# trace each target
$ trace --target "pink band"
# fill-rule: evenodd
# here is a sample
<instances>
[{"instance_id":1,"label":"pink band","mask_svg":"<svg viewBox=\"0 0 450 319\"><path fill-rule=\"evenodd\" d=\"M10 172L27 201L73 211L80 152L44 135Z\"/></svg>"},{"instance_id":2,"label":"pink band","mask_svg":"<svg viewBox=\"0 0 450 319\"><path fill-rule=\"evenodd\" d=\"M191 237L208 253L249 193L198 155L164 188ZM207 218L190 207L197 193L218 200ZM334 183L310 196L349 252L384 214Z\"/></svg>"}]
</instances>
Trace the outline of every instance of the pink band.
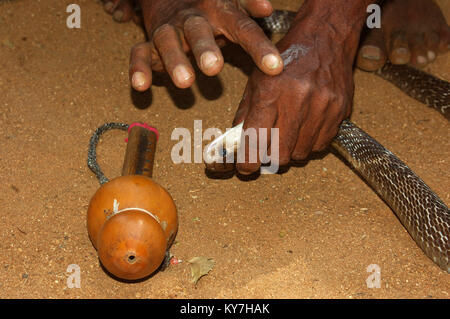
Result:
<instances>
[{"instance_id":1,"label":"pink band","mask_svg":"<svg viewBox=\"0 0 450 319\"><path fill-rule=\"evenodd\" d=\"M157 129L145 123L136 122L129 125L128 131L129 133L131 129L136 126L142 127L149 130L150 131L154 132L156 135L157 141L159 138L159 133ZM127 139L126 137L125 142L128 142L128 138Z\"/></svg>"}]
</instances>

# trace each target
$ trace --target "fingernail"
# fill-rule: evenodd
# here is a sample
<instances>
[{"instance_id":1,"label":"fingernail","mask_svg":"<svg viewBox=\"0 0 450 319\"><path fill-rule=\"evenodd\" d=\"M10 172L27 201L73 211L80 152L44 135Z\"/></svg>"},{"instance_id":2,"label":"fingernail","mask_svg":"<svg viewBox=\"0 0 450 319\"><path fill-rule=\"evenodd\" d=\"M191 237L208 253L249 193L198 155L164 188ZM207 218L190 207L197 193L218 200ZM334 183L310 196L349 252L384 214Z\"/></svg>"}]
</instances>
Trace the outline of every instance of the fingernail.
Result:
<instances>
[{"instance_id":1,"label":"fingernail","mask_svg":"<svg viewBox=\"0 0 450 319\"><path fill-rule=\"evenodd\" d=\"M107 11L113 10L112 9L114 5L114 3L112 2L108 2L104 5L104 9Z\"/></svg>"},{"instance_id":2,"label":"fingernail","mask_svg":"<svg viewBox=\"0 0 450 319\"><path fill-rule=\"evenodd\" d=\"M266 67L270 69L274 69L278 68L280 64L280 60L276 55L272 54L268 54L263 57L262 62Z\"/></svg>"},{"instance_id":3,"label":"fingernail","mask_svg":"<svg viewBox=\"0 0 450 319\"><path fill-rule=\"evenodd\" d=\"M145 76L143 72L135 72L132 77L132 84L134 88L138 88L142 87L145 83Z\"/></svg>"},{"instance_id":4,"label":"fingernail","mask_svg":"<svg viewBox=\"0 0 450 319\"><path fill-rule=\"evenodd\" d=\"M205 52L201 55L200 60L201 66L204 68L210 68L214 66L218 60L217 55L212 52L208 51L206 52Z\"/></svg>"},{"instance_id":5,"label":"fingernail","mask_svg":"<svg viewBox=\"0 0 450 319\"><path fill-rule=\"evenodd\" d=\"M119 21L119 23L122 19L123 15L123 11L119 10L116 10L113 15L114 20Z\"/></svg>"},{"instance_id":6,"label":"fingernail","mask_svg":"<svg viewBox=\"0 0 450 319\"><path fill-rule=\"evenodd\" d=\"M436 56L435 52L434 52L430 50L427 52L428 59L431 61L433 61L436 57Z\"/></svg>"},{"instance_id":7,"label":"fingernail","mask_svg":"<svg viewBox=\"0 0 450 319\"><path fill-rule=\"evenodd\" d=\"M174 68L173 73L174 78L175 78L180 82L184 82L189 80L192 76L192 74L188 71L186 67L182 65L179 65Z\"/></svg>"},{"instance_id":8,"label":"fingernail","mask_svg":"<svg viewBox=\"0 0 450 319\"><path fill-rule=\"evenodd\" d=\"M417 58L417 62L420 64L426 64L427 62L427 58L423 56L418 56Z\"/></svg>"}]
</instances>

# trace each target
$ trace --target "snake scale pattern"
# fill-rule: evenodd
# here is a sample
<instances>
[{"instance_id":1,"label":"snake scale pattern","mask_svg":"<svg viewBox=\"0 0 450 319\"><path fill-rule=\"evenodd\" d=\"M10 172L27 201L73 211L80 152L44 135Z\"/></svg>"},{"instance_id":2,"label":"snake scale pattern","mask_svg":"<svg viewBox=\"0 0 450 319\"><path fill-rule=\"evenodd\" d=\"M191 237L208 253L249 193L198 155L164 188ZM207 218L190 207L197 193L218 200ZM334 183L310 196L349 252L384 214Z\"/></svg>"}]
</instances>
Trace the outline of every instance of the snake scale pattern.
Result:
<instances>
[{"instance_id":1,"label":"snake scale pattern","mask_svg":"<svg viewBox=\"0 0 450 319\"><path fill-rule=\"evenodd\" d=\"M331 144L353 167L358 173L381 197L392 209L411 236L428 257L432 259L441 268L450 274L450 211L446 205L414 172L391 152L350 121L346 119L341 125L338 134ZM419 101L437 110L448 119L450 119L450 83L444 81L424 72L408 66L397 66L389 63L375 73L398 87L407 94ZM283 33L288 31L291 22L295 16L295 12L282 10L275 10L271 17L256 20L265 31L273 33Z\"/></svg>"}]
</instances>

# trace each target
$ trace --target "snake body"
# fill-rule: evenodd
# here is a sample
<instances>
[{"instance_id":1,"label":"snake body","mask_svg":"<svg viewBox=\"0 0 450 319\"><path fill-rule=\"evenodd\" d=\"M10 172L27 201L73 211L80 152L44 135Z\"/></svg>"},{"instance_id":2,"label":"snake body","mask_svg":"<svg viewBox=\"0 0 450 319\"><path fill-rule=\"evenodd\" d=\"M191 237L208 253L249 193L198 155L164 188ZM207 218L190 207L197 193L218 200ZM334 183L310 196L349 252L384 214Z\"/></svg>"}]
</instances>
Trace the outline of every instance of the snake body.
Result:
<instances>
[{"instance_id":1,"label":"snake body","mask_svg":"<svg viewBox=\"0 0 450 319\"><path fill-rule=\"evenodd\" d=\"M387 64L374 73L375 74L392 83L408 95L424 104L434 108L447 118L450 121L450 83L411 67L402 65L394 65L388 62Z\"/></svg>"},{"instance_id":2,"label":"snake body","mask_svg":"<svg viewBox=\"0 0 450 319\"><path fill-rule=\"evenodd\" d=\"M337 135L331 144L353 167L358 173L380 196L391 208L414 240L425 253L430 258L442 269L450 273L450 211L444 202L405 164L392 153L349 120L343 120ZM412 97L425 104L435 108L449 119L450 93L450 84L431 75L407 66L396 66L388 63L382 69L378 70L376 74L391 82ZM241 133L243 128L242 123L208 144L206 153L211 155L206 163L208 169L219 170L214 162L220 158L220 163L239 147ZM289 28L291 22L295 15L293 11L277 10L270 17L257 20L261 27L265 30L273 33L286 32ZM231 149L224 148L222 152L214 153L218 145L231 145Z\"/></svg>"},{"instance_id":3,"label":"snake body","mask_svg":"<svg viewBox=\"0 0 450 319\"><path fill-rule=\"evenodd\" d=\"M424 252L429 257L444 270L450 273L450 211L443 201L405 164L391 152L350 121L346 119L340 126L338 134L332 142L332 146L346 159L365 181L367 181L392 209L411 236Z\"/></svg>"}]
</instances>

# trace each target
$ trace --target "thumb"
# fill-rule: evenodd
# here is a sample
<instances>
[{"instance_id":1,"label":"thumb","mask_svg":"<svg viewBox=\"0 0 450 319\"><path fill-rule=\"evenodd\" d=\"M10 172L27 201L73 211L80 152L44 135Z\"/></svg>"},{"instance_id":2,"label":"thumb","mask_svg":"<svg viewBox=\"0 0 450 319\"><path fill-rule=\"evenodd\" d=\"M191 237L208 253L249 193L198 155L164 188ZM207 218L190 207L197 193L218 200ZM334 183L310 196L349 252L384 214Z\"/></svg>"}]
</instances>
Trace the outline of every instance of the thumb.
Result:
<instances>
[{"instance_id":1,"label":"thumb","mask_svg":"<svg viewBox=\"0 0 450 319\"><path fill-rule=\"evenodd\" d=\"M271 1L263 0L239 0L241 7L245 9L251 17L258 18L266 17L271 15L273 11L273 8L270 2Z\"/></svg>"}]
</instances>

